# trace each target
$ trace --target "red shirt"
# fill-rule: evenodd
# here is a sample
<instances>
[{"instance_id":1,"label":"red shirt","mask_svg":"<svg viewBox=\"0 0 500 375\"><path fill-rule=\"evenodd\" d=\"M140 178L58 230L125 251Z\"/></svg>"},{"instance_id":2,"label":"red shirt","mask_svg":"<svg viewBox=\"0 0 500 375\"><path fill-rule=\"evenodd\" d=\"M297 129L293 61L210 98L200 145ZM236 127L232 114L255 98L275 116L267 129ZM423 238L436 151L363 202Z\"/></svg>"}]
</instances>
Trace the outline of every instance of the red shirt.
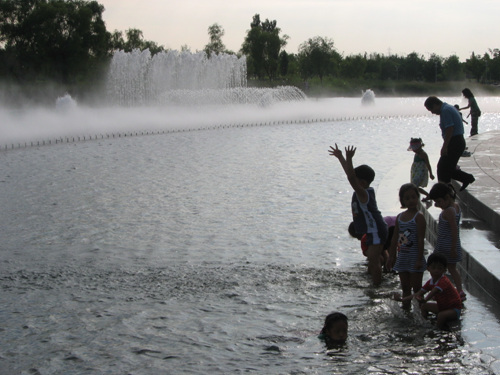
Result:
<instances>
[{"instance_id":1,"label":"red shirt","mask_svg":"<svg viewBox=\"0 0 500 375\"><path fill-rule=\"evenodd\" d=\"M434 295L434 299L437 303L439 311L441 311L455 308L456 309L462 309L462 303L458 292L446 275L443 275L434 283L432 278L428 280L426 284L421 288L426 291L430 291L436 287L439 291Z\"/></svg>"}]
</instances>

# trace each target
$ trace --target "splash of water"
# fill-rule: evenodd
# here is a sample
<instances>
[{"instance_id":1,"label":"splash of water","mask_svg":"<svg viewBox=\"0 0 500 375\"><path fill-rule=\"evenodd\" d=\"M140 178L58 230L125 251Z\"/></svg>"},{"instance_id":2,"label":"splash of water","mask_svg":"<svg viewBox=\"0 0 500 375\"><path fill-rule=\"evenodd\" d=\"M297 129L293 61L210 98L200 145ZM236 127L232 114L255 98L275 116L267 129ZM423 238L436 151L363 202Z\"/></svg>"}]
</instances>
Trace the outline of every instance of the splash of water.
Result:
<instances>
[{"instance_id":1,"label":"splash of water","mask_svg":"<svg viewBox=\"0 0 500 375\"><path fill-rule=\"evenodd\" d=\"M214 55L210 58L203 52L192 53L175 51L161 52L152 56L147 48L145 51L135 50L131 52L117 51L114 55L111 62L107 82L107 96L111 103L128 106L133 105L148 105L165 104L171 96L170 92L178 92L205 90L219 90L242 87L246 87L246 58L227 54Z\"/></svg>"},{"instance_id":2,"label":"splash of water","mask_svg":"<svg viewBox=\"0 0 500 375\"><path fill-rule=\"evenodd\" d=\"M70 94L66 93L65 95L56 99L56 109L59 111L70 111L76 108L77 106L77 101L72 98Z\"/></svg>"},{"instance_id":3,"label":"splash of water","mask_svg":"<svg viewBox=\"0 0 500 375\"><path fill-rule=\"evenodd\" d=\"M282 86L275 88L247 88L246 76L247 72L245 56L239 58L234 55L225 54L213 55L209 58L204 52L191 53L174 51L162 52L152 56L149 50L140 51L135 50L131 52L119 51L115 53L111 62L107 83L107 96L111 104L123 106L154 106L179 105L183 106L245 104L256 104L265 107L277 102L302 100L306 98L305 94L296 87Z\"/></svg>"}]
</instances>

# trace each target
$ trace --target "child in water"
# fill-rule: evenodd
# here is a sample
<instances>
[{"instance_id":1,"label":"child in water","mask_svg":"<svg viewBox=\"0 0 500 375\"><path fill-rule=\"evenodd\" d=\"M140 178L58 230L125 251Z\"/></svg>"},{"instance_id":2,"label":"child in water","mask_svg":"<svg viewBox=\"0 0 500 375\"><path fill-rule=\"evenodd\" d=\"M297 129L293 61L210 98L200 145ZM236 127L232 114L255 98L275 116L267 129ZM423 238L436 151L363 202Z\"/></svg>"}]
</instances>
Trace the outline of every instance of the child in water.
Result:
<instances>
[{"instance_id":1,"label":"child in water","mask_svg":"<svg viewBox=\"0 0 500 375\"><path fill-rule=\"evenodd\" d=\"M397 216L395 231L389 251L389 257L386 266L389 270L397 259L393 269L398 272L404 298L412 294L412 289L414 294L421 290L423 274L425 270L424 245L426 226L426 222L424 216L418 209L420 197L418 187L411 183L408 183L401 186L399 193L399 197L402 207L407 209ZM409 310L411 306L411 300L404 300L403 304L403 308ZM396 259L396 251L399 247L399 252Z\"/></svg>"},{"instance_id":2,"label":"child in water","mask_svg":"<svg viewBox=\"0 0 500 375\"><path fill-rule=\"evenodd\" d=\"M373 284L377 286L381 283L382 277L382 270L381 257L383 250L383 246L387 238L388 232L387 225L378 209L374 189L369 185L373 182L375 175L374 169L366 165L361 165L355 168L353 166L352 160L356 150L355 146L348 146L345 148L346 154L345 158L336 143L334 149L331 145L329 151L330 155L337 157L346 175L351 186L354 190L351 205L355 230L356 234L367 234L367 243L368 248L366 252L368 260L368 271L372 277Z\"/></svg>"},{"instance_id":3,"label":"child in water","mask_svg":"<svg viewBox=\"0 0 500 375\"><path fill-rule=\"evenodd\" d=\"M437 183L432 188L427 196L435 202L434 206L443 209L439 217L437 239L434 252L439 253L445 256L447 260L447 268L453 278L456 287L460 295L462 302L467 298L462 288L462 280L457 268L457 263L461 261L462 257L461 244L459 230L459 224L461 216L461 211L459 206L455 201L456 194L451 184Z\"/></svg>"},{"instance_id":4,"label":"child in water","mask_svg":"<svg viewBox=\"0 0 500 375\"><path fill-rule=\"evenodd\" d=\"M329 346L341 345L346 342L348 334L348 320L347 316L339 312L333 312L326 316L324 324L319 336L320 339L324 339L328 347Z\"/></svg>"},{"instance_id":5,"label":"child in water","mask_svg":"<svg viewBox=\"0 0 500 375\"><path fill-rule=\"evenodd\" d=\"M437 314L437 326L441 329L446 328L446 323L460 318L462 303L459 295L457 291L445 274L447 263L446 257L438 253L433 253L428 257L427 264L427 269L432 276L423 287L418 292L403 298L395 294L395 299L401 301L409 301L413 298L417 299L421 305L420 307L423 318L427 318L429 313ZM436 302L429 302L432 298ZM425 297L423 296L428 293Z\"/></svg>"},{"instance_id":6,"label":"child in water","mask_svg":"<svg viewBox=\"0 0 500 375\"><path fill-rule=\"evenodd\" d=\"M412 151L415 153L413 162L411 168L411 182L420 189L418 190L422 195L427 196L428 194L423 188L428 185L428 177L430 177L433 181L435 177L434 177L427 153L423 149L424 145L421 138L411 138L410 142L410 146L407 151Z\"/></svg>"}]
</instances>

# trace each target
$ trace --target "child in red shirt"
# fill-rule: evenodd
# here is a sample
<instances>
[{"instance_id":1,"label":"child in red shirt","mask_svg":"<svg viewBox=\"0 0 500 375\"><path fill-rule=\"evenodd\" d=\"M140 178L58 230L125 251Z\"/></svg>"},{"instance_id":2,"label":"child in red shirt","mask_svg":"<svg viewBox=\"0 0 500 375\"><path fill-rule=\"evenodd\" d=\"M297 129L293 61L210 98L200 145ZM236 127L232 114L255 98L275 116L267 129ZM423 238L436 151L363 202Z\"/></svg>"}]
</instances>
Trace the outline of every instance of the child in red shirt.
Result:
<instances>
[{"instance_id":1,"label":"child in red shirt","mask_svg":"<svg viewBox=\"0 0 500 375\"><path fill-rule=\"evenodd\" d=\"M402 299L400 295L395 295L395 299L400 301L415 298L421 303L421 312L423 317L427 318L429 312L433 313L437 315L437 326L442 329L446 327L446 323L460 318L462 304L459 293L444 273L447 267L447 262L446 257L438 253L433 253L428 257L427 264L427 269L430 273L431 277L420 291ZM436 302L428 302L432 299ZM429 292L425 297L424 295Z\"/></svg>"}]
</instances>

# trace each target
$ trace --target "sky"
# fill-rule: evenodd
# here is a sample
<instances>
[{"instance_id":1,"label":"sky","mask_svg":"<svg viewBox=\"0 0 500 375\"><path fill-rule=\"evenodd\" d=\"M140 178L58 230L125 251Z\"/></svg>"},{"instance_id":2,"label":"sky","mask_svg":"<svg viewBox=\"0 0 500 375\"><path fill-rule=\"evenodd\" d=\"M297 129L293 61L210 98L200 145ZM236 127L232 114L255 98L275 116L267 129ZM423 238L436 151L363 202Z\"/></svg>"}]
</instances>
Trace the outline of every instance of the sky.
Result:
<instances>
[{"instance_id":1,"label":"sky","mask_svg":"<svg viewBox=\"0 0 500 375\"><path fill-rule=\"evenodd\" d=\"M285 50L289 53L297 53L300 45L309 39L318 36L331 39L338 52L345 56L365 53L394 54L402 56L415 52L427 59L434 53L442 57L456 55L463 61L471 56L472 52L482 55L491 49L500 48L500 1L495 0L294 0L96 0L106 8L103 15L108 31L124 31L130 28L141 29L145 40L151 40L169 49L178 49L187 45L192 52L202 50L209 41L207 28L217 22L226 32L222 39L226 48L235 52L239 51L255 14L259 14L261 20L276 20L282 34L290 36Z\"/></svg>"}]
</instances>

